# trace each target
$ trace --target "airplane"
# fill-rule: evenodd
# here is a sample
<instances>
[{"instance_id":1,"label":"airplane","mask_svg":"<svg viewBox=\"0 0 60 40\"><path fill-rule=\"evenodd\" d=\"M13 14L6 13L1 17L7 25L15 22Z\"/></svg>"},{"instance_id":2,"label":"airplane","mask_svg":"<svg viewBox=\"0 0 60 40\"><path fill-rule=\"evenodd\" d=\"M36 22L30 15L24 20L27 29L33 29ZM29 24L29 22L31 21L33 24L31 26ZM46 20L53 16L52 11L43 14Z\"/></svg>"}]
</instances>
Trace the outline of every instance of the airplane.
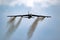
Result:
<instances>
[{"instance_id":1,"label":"airplane","mask_svg":"<svg viewBox=\"0 0 60 40\"><path fill-rule=\"evenodd\" d=\"M39 15L29 14L29 11L28 14L24 15L17 15L7 16L10 17L22 17L30 19L30 18L39 17L43 17L46 18L44 17L51 18L51 16L47 16Z\"/></svg>"}]
</instances>

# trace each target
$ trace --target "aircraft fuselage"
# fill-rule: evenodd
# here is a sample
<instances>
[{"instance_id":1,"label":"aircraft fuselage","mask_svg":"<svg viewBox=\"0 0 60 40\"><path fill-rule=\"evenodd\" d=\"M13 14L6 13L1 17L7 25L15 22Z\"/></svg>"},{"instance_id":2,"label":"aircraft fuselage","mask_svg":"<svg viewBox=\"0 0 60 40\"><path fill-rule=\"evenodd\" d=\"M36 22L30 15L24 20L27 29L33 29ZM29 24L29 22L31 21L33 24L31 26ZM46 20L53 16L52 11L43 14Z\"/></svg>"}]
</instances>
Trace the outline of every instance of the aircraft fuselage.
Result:
<instances>
[{"instance_id":1,"label":"aircraft fuselage","mask_svg":"<svg viewBox=\"0 0 60 40\"><path fill-rule=\"evenodd\" d=\"M32 15L30 14L28 14L28 19L32 18Z\"/></svg>"}]
</instances>

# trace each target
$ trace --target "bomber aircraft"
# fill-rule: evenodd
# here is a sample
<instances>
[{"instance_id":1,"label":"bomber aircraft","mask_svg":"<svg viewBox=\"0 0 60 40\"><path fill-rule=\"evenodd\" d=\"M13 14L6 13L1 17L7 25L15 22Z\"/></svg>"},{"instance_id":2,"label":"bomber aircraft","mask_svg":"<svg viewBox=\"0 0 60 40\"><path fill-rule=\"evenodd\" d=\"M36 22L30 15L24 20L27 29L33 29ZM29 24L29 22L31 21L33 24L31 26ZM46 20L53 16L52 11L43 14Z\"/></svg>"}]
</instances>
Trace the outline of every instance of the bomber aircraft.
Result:
<instances>
[{"instance_id":1,"label":"bomber aircraft","mask_svg":"<svg viewBox=\"0 0 60 40\"><path fill-rule=\"evenodd\" d=\"M43 17L46 18L44 17L49 18L52 16L47 16L41 15L29 14L29 11L28 14L24 15L12 15L7 17L22 17L30 19L30 18L39 17Z\"/></svg>"}]
</instances>

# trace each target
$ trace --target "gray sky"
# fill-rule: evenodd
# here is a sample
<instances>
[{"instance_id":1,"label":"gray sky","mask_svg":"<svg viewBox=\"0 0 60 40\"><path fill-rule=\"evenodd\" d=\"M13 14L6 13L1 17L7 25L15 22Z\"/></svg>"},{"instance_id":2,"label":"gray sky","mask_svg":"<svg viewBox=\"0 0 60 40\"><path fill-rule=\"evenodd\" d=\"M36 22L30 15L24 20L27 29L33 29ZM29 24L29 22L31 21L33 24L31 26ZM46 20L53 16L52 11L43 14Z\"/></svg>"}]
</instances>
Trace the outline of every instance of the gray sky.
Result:
<instances>
[{"instance_id":1,"label":"gray sky","mask_svg":"<svg viewBox=\"0 0 60 40\"><path fill-rule=\"evenodd\" d=\"M1 13L0 18L0 40L2 40L3 37L9 26L7 28L7 21L10 19L6 17L9 15L13 15L20 14L27 14L28 10L29 11L33 14L46 15L50 15L53 17L51 18L46 18L41 22L39 22L39 24L37 26L36 30L35 30L33 35L31 39L32 40L60 40L60 17L59 19L60 15L60 0L0 0L0 15ZM17 29L13 34L10 39L11 40L26 40L27 38L27 33L30 27L36 18L33 18L29 19L23 18L23 21L22 19L21 23ZM18 20L17 18L16 21Z\"/></svg>"}]
</instances>

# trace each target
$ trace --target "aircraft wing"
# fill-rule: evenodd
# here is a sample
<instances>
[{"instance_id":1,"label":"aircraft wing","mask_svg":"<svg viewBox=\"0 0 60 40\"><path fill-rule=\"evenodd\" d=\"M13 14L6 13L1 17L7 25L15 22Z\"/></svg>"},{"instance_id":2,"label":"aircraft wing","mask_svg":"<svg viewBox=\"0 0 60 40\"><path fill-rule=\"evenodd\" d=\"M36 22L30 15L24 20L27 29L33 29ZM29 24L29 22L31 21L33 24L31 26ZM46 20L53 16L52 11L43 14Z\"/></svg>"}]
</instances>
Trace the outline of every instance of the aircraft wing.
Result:
<instances>
[{"instance_id":1,"label":"aircraft wing","mask_svg":"<svg viewBox=\"0 0 60 40\"><path fill-rule=\"evenodd\" d=\"M27 15L13 15L9 16L6 17L18 17L29 16Z\"/></svg>"},{"instance_id":2,"label":"aircraft wing","mask_svg":"<svg viewBox=\"0 0 60 40\"><path fill-rule=\"evenodd\" d=\"M10 17L26 17L30 15L10 15L12 16L7 16ZM30 16L39 17L45 17L50 18L52 16L48 16L38 15L32 15Z\"/></svg>"},{"instance_id":3,"label":"aircraft wing","mask_svg":"<svg viewBox=\"0 0 60 40\"><path fill-rule=\"evenodd\" d=\"M45 17L50 18L52 16L48 16L38 15L33 15L31 16L41 17Z\"/></svg>"}]
</instances>

